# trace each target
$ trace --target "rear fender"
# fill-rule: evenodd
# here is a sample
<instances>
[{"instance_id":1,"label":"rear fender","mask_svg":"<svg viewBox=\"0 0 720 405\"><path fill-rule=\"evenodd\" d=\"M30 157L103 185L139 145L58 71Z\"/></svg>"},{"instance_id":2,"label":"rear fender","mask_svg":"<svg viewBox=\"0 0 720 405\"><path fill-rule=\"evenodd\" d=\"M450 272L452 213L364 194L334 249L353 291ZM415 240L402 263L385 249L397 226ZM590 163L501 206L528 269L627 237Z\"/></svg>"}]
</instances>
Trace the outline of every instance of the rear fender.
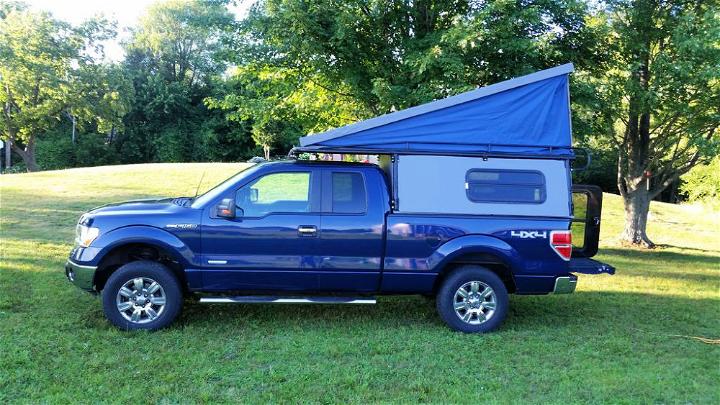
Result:
<instances>
[{"instance_id":1,"label":"rear fender","mask_svg":"<svg viewBox=\"0 0 720 405\"><path fill-rule=\"evenodd\" d=\"M522 259L518 252L511 246L502 240L492 236L482 235L469 235L452 239L438 248L431 257L430 264L431 270L440 273L446 267L456 259L462 256L472 254L483 254L490 255L496 258L503 264L513 273L523 268Z\"/></svg>"}]
</instances>

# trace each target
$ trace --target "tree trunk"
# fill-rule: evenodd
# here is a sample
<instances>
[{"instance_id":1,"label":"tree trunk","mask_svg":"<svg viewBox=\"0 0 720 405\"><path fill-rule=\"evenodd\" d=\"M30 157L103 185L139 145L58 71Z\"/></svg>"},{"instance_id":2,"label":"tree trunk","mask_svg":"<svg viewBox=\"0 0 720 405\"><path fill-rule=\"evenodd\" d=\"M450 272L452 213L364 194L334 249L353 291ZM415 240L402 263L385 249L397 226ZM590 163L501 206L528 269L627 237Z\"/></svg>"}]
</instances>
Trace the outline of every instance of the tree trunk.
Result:
<instances>
[{"instance_id":1,"label":"tree trunk","mask_svg":"<svg viewBox=\"0 0 720 405\"><path fill-rule=\"evenodd\" d=\"M10 168L12 164L11 159L12 159L11 155L12 139L8 138L5 143L5 170L10 169Z\"/></svg>"},{"instance_id":2,"label":"tree trunk","mask_svg":"<svg viewBox=\"0 0 720 405\"><path fill-rule=\"evenodd\" d=\"M264 156L266 160L270 160L270 149L271 149L269 145L262 145L264 153Z\"/></svg>"},{"instance_id":3,"label":"tree trunk","mask_svg":"<svg viewBox=\"0 0 720 405\"><path fill-rule=\"evenodd\" d=\"M651 197L650 192L647 187L646 171L650 162L650 133L651 115L645 98L649 87L650 75L649 65L650 61L650 44L646 43L638 49L637 61L639 65L632 75L631 80L640 89L630 93L628 104L628 112L623 144L619 152L618 167L618 187L623 198L625 211L625 226L621 236L622 241L631 244L651 248L655 246L649 239L646 232L647 219Z\"/></svg>"},{"instance_id":4,"label":"tree trunk","mask_svg":"<svg viewBox=\"0 0 720 405\"><path fill-rule=\"evenodd\" d=\"M19 148L14 142L12 145L13 149L23 160L26 166L28 172L34 172L39 170L35 157L35 152L34 141L31 139L25 147L26 148Z\"/></svg>"},{"instance_id":5,"label":"tree trunk","mask_svg":"<svg viewBox=\"0 0 720 405\"><path fill-rule=\"evenodd\" d=\"M646 231L650 202L650 193L642 185L635 190L623 196L625 212L625 225L621 237L622 241L635 245L640 245L649 248L655 247L655 245L648 237Z\"/></svg>"}]
</instances>

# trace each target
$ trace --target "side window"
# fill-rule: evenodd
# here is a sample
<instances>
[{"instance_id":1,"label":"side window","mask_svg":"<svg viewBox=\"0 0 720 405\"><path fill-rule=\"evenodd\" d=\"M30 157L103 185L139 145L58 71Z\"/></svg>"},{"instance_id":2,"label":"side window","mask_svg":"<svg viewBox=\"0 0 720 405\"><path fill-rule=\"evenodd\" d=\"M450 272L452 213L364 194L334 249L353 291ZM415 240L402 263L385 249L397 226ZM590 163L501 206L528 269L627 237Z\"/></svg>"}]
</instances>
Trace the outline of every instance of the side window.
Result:
<instances>
[{"instance_id":1,"label":"side window","mask_svg":"<svg viewBox=\"0 0 720 405\"><path fill-rule=\"evenodd\" d=\"M479 203L520 203L539 204L545 202L546 194L545 179L543 174L538 171L492 169L471 169L466 174L466 181L465 185L467 198L471 201Z\"/></svg>"},{"instance_id":2,"label":"side window","mask_svg":"<svg viewBox=\"0 0 720 405\"><path fill-rule=\"evenodd\" d=\"M310 182L311 174L307 172L285 172L283 173L275 173L266 175L239 189L236 194L236 208L243 210L237 214L247 217L258 217L273 213L310 213Z\"/></svg>"},{"instance_id":3,"label":"side window","mask_svg":"<svg viewBox=\"0 0 720 405\"><path fill-rule=\"evenodd\" d=\"M332 213L365 213L367 203L365 186L363 177L361 173L341 172L332 172Z\"/></svg>"}]
</instances>

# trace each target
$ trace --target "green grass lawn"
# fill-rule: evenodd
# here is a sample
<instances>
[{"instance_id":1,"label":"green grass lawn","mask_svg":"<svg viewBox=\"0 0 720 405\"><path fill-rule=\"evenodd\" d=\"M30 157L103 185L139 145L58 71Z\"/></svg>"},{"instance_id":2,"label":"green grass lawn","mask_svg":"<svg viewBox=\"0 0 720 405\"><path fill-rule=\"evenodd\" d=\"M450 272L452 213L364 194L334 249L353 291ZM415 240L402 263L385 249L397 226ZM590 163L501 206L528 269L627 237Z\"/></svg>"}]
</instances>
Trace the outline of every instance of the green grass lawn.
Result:
<instances>
[{"instance_id":1,"label":"green grass lawn","mask_svg":"<svg viewBox=\"0 0 720 405\"><path fill-rule=\"evenodd\" d=\"M581 276L576 294L564 296L513 296L505 325L494 334L466 335L449 331L438 318L432 303L420 297L381 297L375 306L188 305L175 326L155 333L117 331L104 320L100 300L75 288L64 277L63 264L72 244L75 222L81 213L102 203L154 196L193 195L203 171L207 172L202 190L245 167L241 164L157 164L92 168L0 176L0 403L12 402L280 402L507 402L720 403L720 347L683 336L720 339L720 215L692 207L653 203L649 231L660 248L650 251L627 249L616 243L623 219L620 197L606 194L600 259L617 266L617 275Z\"/></svg>"}]
</instances>

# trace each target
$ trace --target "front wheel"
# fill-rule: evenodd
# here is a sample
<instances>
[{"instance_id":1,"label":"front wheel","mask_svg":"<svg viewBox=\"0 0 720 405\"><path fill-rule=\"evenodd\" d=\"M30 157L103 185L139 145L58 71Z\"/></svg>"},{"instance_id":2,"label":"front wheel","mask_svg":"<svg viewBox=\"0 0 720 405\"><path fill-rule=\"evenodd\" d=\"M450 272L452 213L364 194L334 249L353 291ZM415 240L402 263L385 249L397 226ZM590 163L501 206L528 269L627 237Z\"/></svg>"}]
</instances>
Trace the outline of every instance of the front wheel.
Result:
<instances>
[{"instance_id":1,"label":"front wheel","mask_svg":"<svg viewBox=\"0 0 720 405\"><path fill-rule=\"evenodd\" d=\"M509 302L508 292L502 280L493 272L483 267L477 266L463 266L452 272L443 283L437 294L436 305L439 314L446 324L453 329L468 333L483 333L493 331L501 325L507 313Z\"/></svg>"},{"instance_id":2,"label":"front wheel","mask_svg":"<svg viewBox=\"0 0 720 405\"><path fill-rule=\"evenodd\" d=\"M112 274L108 280L102 293L103 306L106 317L111 323L121 329L130 330L155 330L163 328L171 324L180 313L182 304L182 291L176 278L168 268L160 263L148 261L136 261L124 265Z\"/></svg>"}]
</instances>

